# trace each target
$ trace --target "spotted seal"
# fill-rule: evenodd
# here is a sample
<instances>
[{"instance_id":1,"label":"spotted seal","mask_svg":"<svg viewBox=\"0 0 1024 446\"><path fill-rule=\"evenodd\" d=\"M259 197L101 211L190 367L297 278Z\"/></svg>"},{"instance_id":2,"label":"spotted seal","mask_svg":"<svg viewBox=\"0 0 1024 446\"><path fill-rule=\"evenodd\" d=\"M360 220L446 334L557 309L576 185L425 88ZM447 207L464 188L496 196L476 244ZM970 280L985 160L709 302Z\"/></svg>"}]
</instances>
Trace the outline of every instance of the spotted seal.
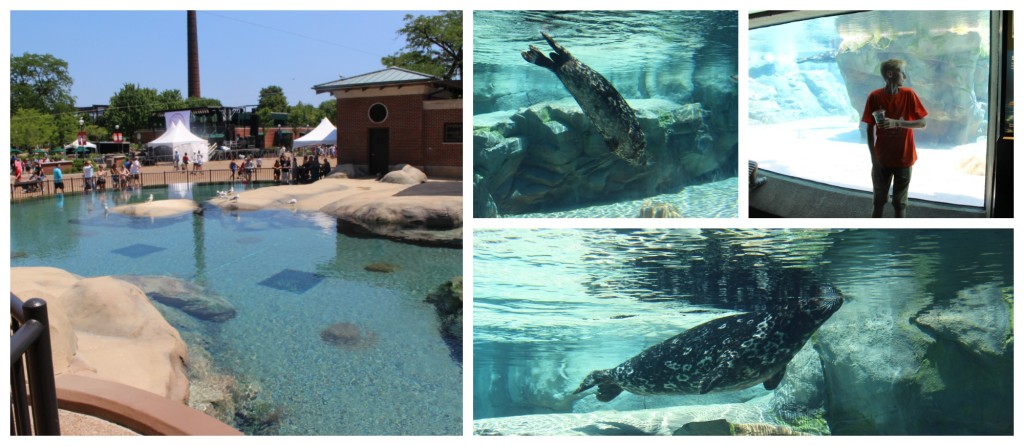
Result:
<instances>
[{"instance_id":1,"label":"spotted seal","mask_svg":"<svg viewBox=\"0 0 1024 446\"><path fill-rule=\"evenodd\" d=\"M602 136L611 151L620 158L635 166L646 166L648 162L648 155L646 151L646 139L638 121L635 112L609 81L600 74L574 57L548 34L541 32L542 36L554 50L548 57L535 47L531 45L528 50L521 53L526 61L551 70L559 79L574 98Z\"/></svg>"},{"instance_id":2,"label":"spotted seal","mask_svg":"<svg viewBox=\"0 0 1024 446\"><path fill-rule=\"evenodd\" d=\"M605 402L610 401L624 390L640 395L667 394L703 394L720 391L738 390L762 383L767 390L772 390L779 385L789 362L816 330L842 305L843 297L835 288L826 285L819 287L815 296L786 299L779 307L770 310L738 314L715 319L692 328L649 348L614 368L591 372L573 393L577 394L598 385L597 400Z\"/></svg>"}]
</instances>

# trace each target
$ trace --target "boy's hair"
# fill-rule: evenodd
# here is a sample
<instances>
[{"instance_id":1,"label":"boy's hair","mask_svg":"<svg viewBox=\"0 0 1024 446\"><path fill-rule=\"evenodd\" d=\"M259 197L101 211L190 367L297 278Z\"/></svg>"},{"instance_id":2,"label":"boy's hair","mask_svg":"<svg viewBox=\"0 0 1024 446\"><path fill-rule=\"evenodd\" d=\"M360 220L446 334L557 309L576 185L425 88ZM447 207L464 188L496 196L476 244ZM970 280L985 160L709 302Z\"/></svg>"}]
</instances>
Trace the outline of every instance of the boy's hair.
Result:
<instances>
[{"instance_id":1,"label":"boy's hair","mask_svg":"<svg viewBox=\"0 0 1024 446\"><path fill-rule=\"evenodd\" d=\"M884 79L888 71L893 71L902 69L905 65L905 61L898 59L889 59L889 60L882 62L880 68L880 73Z\"/></svg>"}]
</instances>

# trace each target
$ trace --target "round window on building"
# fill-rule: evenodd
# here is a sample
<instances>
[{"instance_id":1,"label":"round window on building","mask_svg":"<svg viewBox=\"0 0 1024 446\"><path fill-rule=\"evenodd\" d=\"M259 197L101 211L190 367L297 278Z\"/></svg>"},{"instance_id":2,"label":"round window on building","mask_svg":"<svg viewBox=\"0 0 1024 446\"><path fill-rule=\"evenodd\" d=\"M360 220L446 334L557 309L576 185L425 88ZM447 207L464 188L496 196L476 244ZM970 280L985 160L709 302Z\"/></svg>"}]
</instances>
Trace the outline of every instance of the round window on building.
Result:
<instances>
[{"instance_id":1,"label":"round window on building","mask_svg":"<svg viewBox=\"0 0 1024 446\"><path fill-rule=\"evenodd\" d=\"M376 103L371 106L368 113L371 121L375 123L381 123L385 121L388 115L387 107L380 103Z\"/></svg>"}]
</instances>

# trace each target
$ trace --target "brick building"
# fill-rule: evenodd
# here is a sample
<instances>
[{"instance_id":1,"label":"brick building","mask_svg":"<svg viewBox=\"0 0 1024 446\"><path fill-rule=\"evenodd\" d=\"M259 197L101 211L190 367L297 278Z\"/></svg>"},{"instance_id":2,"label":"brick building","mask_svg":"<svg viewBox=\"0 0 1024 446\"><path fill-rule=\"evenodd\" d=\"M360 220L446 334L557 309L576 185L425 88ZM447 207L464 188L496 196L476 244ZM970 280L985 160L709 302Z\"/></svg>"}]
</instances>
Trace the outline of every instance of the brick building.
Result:
<instances>
[{"instance_id":1,"label":"brick building","mask_svg":"<svg viewBox=\"0 0 1024 446\"><path fill-rule=\"evenodd\" d=\"M372 174L386 173L390 165L409 164L419 168L432 177L462 178L462 120L462 81L448 81L432 76L400 68L391 67L383 70L341 79L313 86L316 93L331 93L337 100L337 136L338 162L366 166Z\"/></svg>"}]
</instances>

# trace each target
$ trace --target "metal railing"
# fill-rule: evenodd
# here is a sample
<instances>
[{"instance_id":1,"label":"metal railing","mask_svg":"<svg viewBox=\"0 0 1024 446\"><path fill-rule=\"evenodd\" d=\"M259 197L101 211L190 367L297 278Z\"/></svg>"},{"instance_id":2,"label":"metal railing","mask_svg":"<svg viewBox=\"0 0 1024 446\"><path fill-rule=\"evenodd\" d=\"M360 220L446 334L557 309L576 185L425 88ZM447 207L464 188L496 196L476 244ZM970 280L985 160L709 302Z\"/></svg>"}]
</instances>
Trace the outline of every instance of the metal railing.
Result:
<instances>
[{"instance_id":1,"label":"metal railing","mask_svg":"<svg viewBox=\"0 0 1024 446\"><path fill-rule=\"evenodd\" d=\"M174 171L139 173L137 182L131 179L129 185L133 187L137 186L141 187L158 186L177 183L206 184L241 182L243 179L240 171L236 172L233 178L230 169L204 170L194 171ZM56 193L52 179L40 182L23 181L18 183L11 183L11 198L13 202L28 198L52 196ZM68 194L85 192L85 179L77 176L63 178L63 193ZM254 182L265 182L274 181L274 169L270 167L254 168L248 180ZM101 190L117 190L119 186L113 184L113 178L109 173L104 176L106 183Z\"/></svg>"},{"instance_id":2,"label":"metal railing","mask_svg":"<svg viewBox=\"0 0 1024 446\"><path fill-rule=\"evenodd\" d=\"M11 422L10 435L60 435L57 400L46 302L38 298L33 298L24 303L11 292L10 308L11 316Z\"/></svg>"}]
</instances>

